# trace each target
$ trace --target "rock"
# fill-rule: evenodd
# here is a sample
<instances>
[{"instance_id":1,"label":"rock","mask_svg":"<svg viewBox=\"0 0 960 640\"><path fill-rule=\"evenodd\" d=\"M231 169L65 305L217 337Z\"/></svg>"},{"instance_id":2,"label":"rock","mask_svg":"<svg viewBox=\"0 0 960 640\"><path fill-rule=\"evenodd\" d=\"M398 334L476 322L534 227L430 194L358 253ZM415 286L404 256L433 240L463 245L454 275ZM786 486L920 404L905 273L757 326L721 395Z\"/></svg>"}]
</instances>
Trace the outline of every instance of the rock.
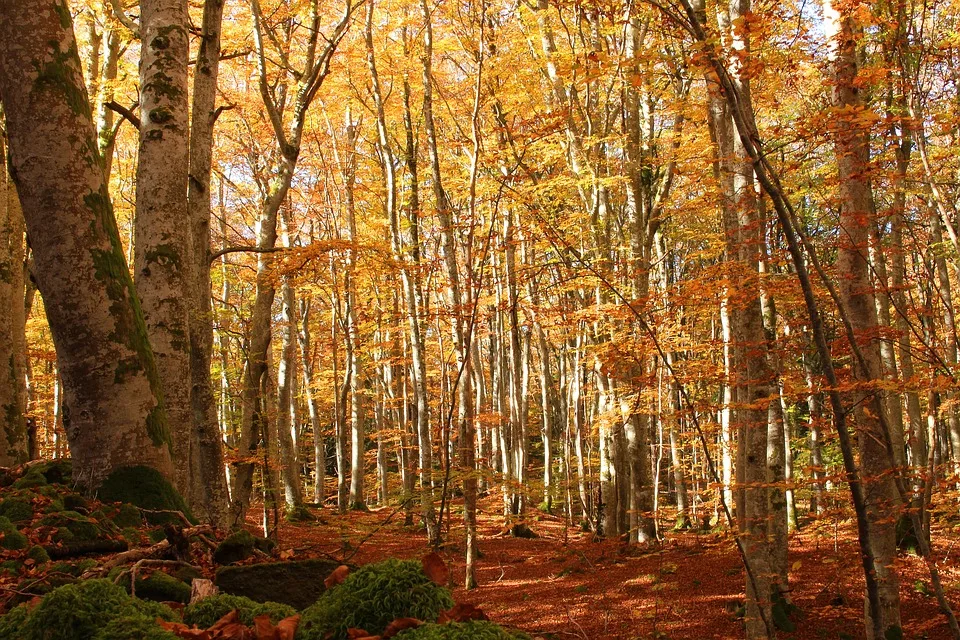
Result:
<instances>
[{"instance_id":1,"label":"rock","mask_svg":"<svg viewBox=\"0 0 960 640\"><path fill-rule=\"evenodd\" d=\"M183 498L166 478L156 470L145 466L131 466L117 469L108 476L97 491L98 497L102 502L115 502L128 503L145 510L173 512L181 511L188 520L195 522ZM182 523L176 513L144 513L147 521L155 525L169 522Z\"/></svg>"},{"instance_id":2,"label":"rock","mask_svg":"<svg viewBox=\"0 0 960 640\"><path fill-rule=\"evenodd\" d=\"M258 602L272 601L290 605L299 611L313 604L325 590L324 581L340 564L323 558L309 560L222 567L216 572L215 583L222 593L244 596Z\"/></svg>"},{"instance_id":3,"label":"rock","mask_svg":"<svg viewBox=\"0 0 960 640\"><path fill-rule=\"evenodd\" d=\"M539 535L537 534L524 523L519 523L512 526L510 530L510 535L516 538L532 539L539 538Z\"/></svg>"}]
</instances>

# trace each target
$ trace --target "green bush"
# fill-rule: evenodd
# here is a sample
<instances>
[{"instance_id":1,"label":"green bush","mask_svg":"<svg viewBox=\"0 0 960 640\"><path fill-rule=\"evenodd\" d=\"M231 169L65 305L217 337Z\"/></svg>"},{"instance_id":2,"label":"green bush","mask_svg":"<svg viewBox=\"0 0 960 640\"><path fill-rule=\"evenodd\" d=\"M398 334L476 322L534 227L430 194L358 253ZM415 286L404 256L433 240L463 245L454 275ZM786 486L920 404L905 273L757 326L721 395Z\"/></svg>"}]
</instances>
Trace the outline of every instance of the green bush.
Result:
<instances>
[{"instance_id":1,"label":"green bush","mask_svg":"<svg viewBox=\"0 0 960 640\"><path fill-rule=\"evenodd\" d=\"M177 636L157 625L154 619L141 615L135 615L116 618L99 631L93 640L177 640Z\"/></svg>"},{"instance_id":2,"label":"green bush","mask_svg":"<svg viewBox=\"0 0 960 640\"><path fill-rule=\"evenodd\" d=\"M507 630L493 623L486 621L468 621L461 623L435 624L426 624L416 628L403 631L395 636L398 640L529 640L529 636L521 632Z\"/></svg>"},{"instance_id":3,"label":"green bush","mask_svg":"<svg viewBox=\"0 0 960 640\"><path fill-rule=\"evenodd\" d=\"M287 605L273 602L259 603L245 597L226 594L218 594L198 601L186 607L184 611L184 623L194 625L202 629L208 628L225 615L234 610L238 610L240 622L250 626L257 616L268 614L273 624L296 614L296 610Z\"/></svg>"},{"instance_id":4,"label":"green bush","mask_svg":"<svg viewBox=\"0 0 960 640\"><path fill-rule=\"evenodd\" d=\"M145 510L166 511L181 511L189 520L195 521L183 498L166 478L158 471L152 468L138 465L120 468L113 471L98 489L98 496L101 501L128 503ZM176 515L163 513L148 513L144 516L153 525L180 521Z\"/></svg>"},{"instance_id":5,"label":"green bush","mask_svg":"<svg viewBox=\"0 0 960 640\"><path fill-rule=\"evenodd\" d=\"M432 582L424 573L420 561L391 559L382 562L365 566L348 576L343 583L325 592L316 603L304 611L297 633L298 640L320 640L328 637L341 640L347 638L347 628L361 628L372 634L380 634L390 622L398 618L410 617L429 622L436 621L441 612L452 607L454 603L449 590Z\"/></svg>"},{"instance_id":6,"label":"green bush","mask_svg":"<svg viewBox=\"0 0 960 640\"><path fill-rule=\"evenodd\" d=\"M158 617L168 620L174 619L175 615L168 607L131 598L121 587L103 579L97 579L62 586L52 591L31 611L17 631L19 640L89 640L116 618L127 617L144 617L151 619Z\"/></svg>"}]
</instances>

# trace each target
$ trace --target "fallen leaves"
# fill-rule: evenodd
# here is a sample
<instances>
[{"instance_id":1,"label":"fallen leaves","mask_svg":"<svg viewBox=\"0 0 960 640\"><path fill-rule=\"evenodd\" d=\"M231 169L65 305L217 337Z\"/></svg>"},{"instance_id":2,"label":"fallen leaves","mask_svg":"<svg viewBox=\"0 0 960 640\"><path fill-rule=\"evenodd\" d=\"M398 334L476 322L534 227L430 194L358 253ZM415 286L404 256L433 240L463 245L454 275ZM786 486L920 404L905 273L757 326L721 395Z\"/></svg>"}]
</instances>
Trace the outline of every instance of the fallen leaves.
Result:
<instances>
[{"instance_id":1,"label":"fallen leaves","mask_svg":"<svg viewBox=\"0 0 960 640\"><path fill-rule=\"evenodd\" d=\"M424 572L430 580L439 585L445 586L449 578L449 570L445 562L439 554L434 551L422 558L422 564Z\"/></svg>"},{"instance_id":2,"label":"fallen leaves","mask_svg":"<svg viewBox=\"0 0 960 640\"><path fill-rule=\"evenodd\" d=\"M340 565L324 580L324 584L327 589L329 589L342 583L349 574L350 570L348 566L344 565Z\"/></svg>"},{"instance_id":3,"label":"fallen leaves","mask_svg":"<svg viewBox=\"0 0 960 640\"><path fill-rule=\"evenodd\" d=\"M289 617L280 621L274 626L267 614L255 617L253 627L242 624L239 619L239 614L237 610L233 610L225 615L207 629L199 629L195 627L189 627L182 623L168 622L158 619L157 624L180 638L191 640L294 640L297 627L300 619L299 615Z\"/></svg>"}]
</instances>

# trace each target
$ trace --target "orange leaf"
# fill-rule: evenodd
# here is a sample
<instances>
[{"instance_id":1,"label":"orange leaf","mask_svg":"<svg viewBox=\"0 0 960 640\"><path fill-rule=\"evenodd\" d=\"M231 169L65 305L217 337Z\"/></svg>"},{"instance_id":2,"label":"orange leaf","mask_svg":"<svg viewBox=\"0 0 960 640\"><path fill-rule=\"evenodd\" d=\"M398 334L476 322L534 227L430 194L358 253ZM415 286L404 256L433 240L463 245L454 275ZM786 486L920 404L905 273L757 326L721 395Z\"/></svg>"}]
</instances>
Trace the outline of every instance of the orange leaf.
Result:
<instances>
[{"instance_id":1,"label":"orange leaf","mask_svg":"<svg viewBox=\"0 0 960 640\"><path fill-rule=\"evenodd\" d=\"M278 622L276 629L277 633L276 640L294 640L296 631L300 620L300 615L294 615Z\"/></svg>"},{"instance_id":2,"label":"orange leaf","mask_svg":"<svg viewBox=\"0 0 960 640\"><path fill-rule=\"evenodd\" d=\"M430 580L441 586L445 585L449 577L449 571L444 561L440 555L435 552L431 553L423 557L422 562L424 572Z\"/></svg>"},{"instance_id":3,"label":"orange leaf","mask_svg":"<svg viewBox=\"0 0 960 640\"><path fill-rule=\"evenodd\" d=\"M255 617L253 622L257 640L275 640L276 636L276 630L270 620L270 616L267 614L262 614L262 615Z\"/></svg>"},{"instance_id":4,"label":"orange leaf","mask_svg":"<svg viewBox=\"0 0 960 640\"><path fill-rule=\"evenodd\" d=\"M238 610L232 610L223 616L212 625L209 630L214 633L227 626L239 622L239 614Z\"/></svg>"},{"instance_id":5,"label":"orange leaf","mask_svg":"<svg viewBox=\"0 0 960 640\"><path fill-rule=\"evenodd\" d=\"M483 611L474 605L466 603L459 603L447 611L441 612L437 622L443 624L447 622L463 622L471 620L490 620Z\"/></svg>"},{"instance_id":6,"label":"orange leaf","mask_svg":"<svg viewBox=\"0 0 960 640\"><path fill-rule=\"evenodd\" d=\"M424 623L416 618L405 617L396 619L389 624L385 629L382 635L384 639L390 638L404 630L418 627Z\"/></svg>"},{"instance_id":7,"label":"orange leaf","mask_svg":"<svg viewBox=\"0 0 960 640\"><path fill-rule=\"evenodd\" d=\"M324 584L327 589L331 588L342 583L349 574L350 569L345 564L338 567L325 579Z\"/></svg>"},{"instance_id":8,"label":"orange leaf","mask_svg":"<svg viewBox=\"0 0 960 640\"><path fill-rule=\"evenodd\" d=\"M347 628L347 637L351 640L361 640L372 636L370 633L363 629L357 628Z\"/></svg>"}]
</instances>

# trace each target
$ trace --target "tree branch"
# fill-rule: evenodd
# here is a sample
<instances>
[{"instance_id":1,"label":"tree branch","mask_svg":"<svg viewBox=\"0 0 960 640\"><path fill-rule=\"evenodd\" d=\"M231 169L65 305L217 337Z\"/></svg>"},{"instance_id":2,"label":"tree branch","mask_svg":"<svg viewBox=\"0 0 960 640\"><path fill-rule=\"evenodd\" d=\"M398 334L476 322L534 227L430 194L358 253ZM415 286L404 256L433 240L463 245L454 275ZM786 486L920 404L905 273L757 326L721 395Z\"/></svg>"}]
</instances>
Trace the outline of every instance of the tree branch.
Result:
<instances>
[{"instance_id":1,"label":"tree branch","mask_svg":"<svg viewBox=\"0 0 960 640\"><path fill-rule=\"evenodd\" d=\"M125 119L136 129L140 131L141 125L141 119L131 110L138 105L135 105L129 109L113 101L104 103L106 107L122 116Z\"/></svg>"},{"instance_id":2,"label":"tree branch","mask_svg":"<svg viewBox=\"0 0 960 640\"><path fill-rule=\"evenodd\" d=\"M211 254L210 259L211 264L218 259L227 254L244 252L257 253L273 253L285 251L289 248L285 247L280 247L264 248L253 246L238 246L234 247L227 247Z\"/></svg>"}]
</instances>

